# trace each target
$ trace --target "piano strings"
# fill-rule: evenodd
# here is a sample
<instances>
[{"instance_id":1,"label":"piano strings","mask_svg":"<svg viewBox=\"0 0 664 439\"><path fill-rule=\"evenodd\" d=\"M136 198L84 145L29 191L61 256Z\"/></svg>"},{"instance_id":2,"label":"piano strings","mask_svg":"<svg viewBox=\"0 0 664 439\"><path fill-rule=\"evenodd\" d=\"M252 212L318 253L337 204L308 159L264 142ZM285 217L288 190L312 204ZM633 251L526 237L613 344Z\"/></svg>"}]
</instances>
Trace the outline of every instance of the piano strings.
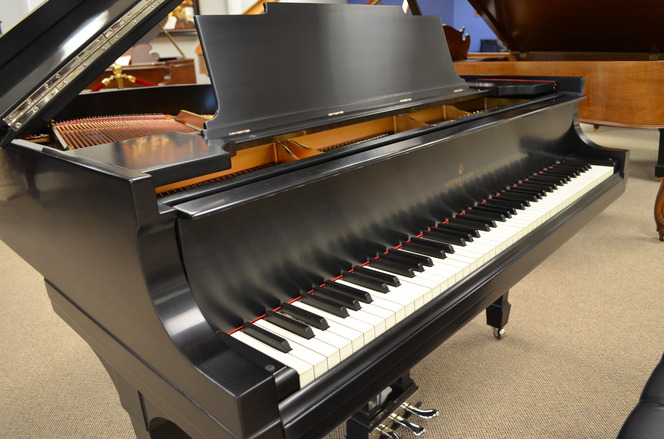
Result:
<instances>
[{"instance_id":1,"label":"piano strings","mask_svg":"<svg viewBox=\"0 0 664 439\"><path fill-rule=\"evenodd\" d=\"M56 143L64 150L82 148L107 143L139 138L147 136L171 132L189 133L199 131L194 127L180 122L171 116L162 114L149 114L147 115L136 115L101 117L87 118L55 123L51 126Z\"/></svg>"},{"instance_id":2,"label":"piano strings","mask_svg":"<svg viewBox=\"0 0 664 439\"><path fill-rule=\"evenodd\" d=\"M161 197L229 179L341 148L375 140L395 134L477 114L496 108L522 102L522 99L484 97L456 103L452 105L438 105L416 109L407 113L362 122L318 132L309 133L256 146L239 144L230 169L208 174L161 186L156 188L157 195ZM176 116L164 114L149 114L95 117L52 123L50 141L53 146L66 150L70 150L171 132L186 133L197 133L204 128L204 123L212 117L198 114L182 109ZM35 137L35 141L45 142L43 137Z\"/></svg>"}]
</instances>

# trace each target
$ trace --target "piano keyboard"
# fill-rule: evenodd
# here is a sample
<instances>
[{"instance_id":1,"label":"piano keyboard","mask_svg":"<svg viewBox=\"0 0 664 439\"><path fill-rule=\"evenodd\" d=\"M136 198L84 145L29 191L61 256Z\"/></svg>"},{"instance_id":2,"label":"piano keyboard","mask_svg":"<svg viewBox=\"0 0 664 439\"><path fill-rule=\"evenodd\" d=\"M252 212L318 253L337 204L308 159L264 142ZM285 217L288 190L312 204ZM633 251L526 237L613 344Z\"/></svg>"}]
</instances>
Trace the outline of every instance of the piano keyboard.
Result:
<instances>
[{"instance_id":1,"label":"piano keyboard","mask_svg":"<svg viewBox=\"0 0 664 439\"><path fill-rule=\"evenodd\" d=\"M299 374L300 386L304 387L403 320L430 301L475 271L606 179L613 175L614 167L563 162L550 167L527 178L445 222L441 223L404 243L295 299L232 332L231 336L296 370Z\"/></svg>"}]
</instances>

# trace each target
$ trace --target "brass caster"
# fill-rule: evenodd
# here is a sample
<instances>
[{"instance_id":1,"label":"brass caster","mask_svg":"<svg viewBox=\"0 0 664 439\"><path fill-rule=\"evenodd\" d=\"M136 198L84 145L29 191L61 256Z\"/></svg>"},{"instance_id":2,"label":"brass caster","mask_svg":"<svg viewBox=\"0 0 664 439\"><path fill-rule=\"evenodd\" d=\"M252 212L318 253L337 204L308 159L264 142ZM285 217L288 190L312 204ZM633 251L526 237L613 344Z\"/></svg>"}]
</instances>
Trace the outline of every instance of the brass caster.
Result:
<instances>
[{"instance_id":1,"label":"brass caster","mask_svg":"<svg viewBox=\"0 0 664 439\"><path fill-rule=\"evenodd\" d=\"M495 338L499 340L503 339L506 335L506 330L503 328L499 329L497 328L493 328L493 334Z\"/></svg>"}]
</instances>

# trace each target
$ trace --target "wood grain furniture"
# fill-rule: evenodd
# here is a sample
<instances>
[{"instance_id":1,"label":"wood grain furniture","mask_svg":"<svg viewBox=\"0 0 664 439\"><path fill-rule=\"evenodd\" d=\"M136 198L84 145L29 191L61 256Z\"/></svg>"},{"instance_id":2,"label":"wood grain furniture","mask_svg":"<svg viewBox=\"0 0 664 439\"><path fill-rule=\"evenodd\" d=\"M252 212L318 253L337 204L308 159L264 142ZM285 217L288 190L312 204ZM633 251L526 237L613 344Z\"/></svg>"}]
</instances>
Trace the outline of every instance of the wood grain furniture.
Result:
<instances>
[{"instance_id":1,"label":"wood grain furniture","mask_svg":"<svg viewBox=\"0 0 664 439\"><path fill-rule=\"evenodd\" d=\"M659 233L659 237L661 241L664 241L664 179L660 186L656 199L654 212L657 232Z\"/></svg>"},{"instance_id":2,"label":"wood grain furniture","mask_svg":"<svg viewBox=\"0 0 664 439\"><path fill-rule=\"evenodd\" d=\"M458 74L487 75L525 75L580 76L586 79L586 100L579 104L579 116L581 121L595 124L660 129L659 155L655 171L657 177L664 177L664 92L662 86L664 82L664 59L660 54L664 49L664 34L661 30L661 17L664 12L664 3L657 0L645 0L630 3L628 7L616 0L557 1L541 0L468 0L510 52L511 61L495 61L504 58L505 54L471 56L469 61L455 63ZM477 61L477 56L494 61Z\"/></svg>"}]
</instances>

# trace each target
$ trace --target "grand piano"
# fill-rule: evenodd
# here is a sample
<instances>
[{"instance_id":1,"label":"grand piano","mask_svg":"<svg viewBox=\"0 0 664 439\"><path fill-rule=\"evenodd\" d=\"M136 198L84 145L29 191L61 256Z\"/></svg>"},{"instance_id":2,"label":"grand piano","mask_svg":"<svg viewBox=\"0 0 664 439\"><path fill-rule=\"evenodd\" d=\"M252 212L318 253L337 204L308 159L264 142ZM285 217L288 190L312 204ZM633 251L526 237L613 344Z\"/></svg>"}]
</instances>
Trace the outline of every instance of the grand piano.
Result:
<instances>
[{"instance_id":1,"label":"grand piano","mask_svg":"<svg viewBox=\"0 0 664 439\"><path fill-rule=\"evenodd\" d=\"M419 405L411 368L473 318L484 311L496 337L503 337L510 310L508 290L625 190L627 151L600 147L583 135L576 116L584 85L581 78L516 78L491 82L457 77L437 17L403 15L401 8L349 5L270 4L262 16L197 16L197 26L212 83L79 93L89 82L180 2L176 0L49 0L0 39L0 204L0 238L43 275L52 307L93 349L110 375L139 438L316 438L347 421L348 438L398 438L405 431L422 432L420 417L433 417L435 412ZM35 28L44 29L38 39L26 38Z\"/></svg>"}]
</instances>

